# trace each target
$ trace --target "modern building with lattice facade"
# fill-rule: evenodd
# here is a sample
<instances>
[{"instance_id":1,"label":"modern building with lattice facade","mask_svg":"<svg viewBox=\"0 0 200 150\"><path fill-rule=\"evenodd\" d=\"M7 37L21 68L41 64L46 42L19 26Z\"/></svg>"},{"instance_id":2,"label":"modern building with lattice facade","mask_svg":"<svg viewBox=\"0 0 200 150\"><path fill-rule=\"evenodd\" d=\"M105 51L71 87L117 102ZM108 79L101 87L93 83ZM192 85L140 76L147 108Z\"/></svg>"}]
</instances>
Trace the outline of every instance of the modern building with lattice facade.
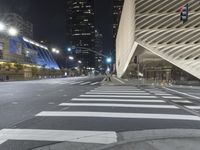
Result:
<instances>
[{"instance_id":1,"label":"modern building with lattice facade","mask_svg":"<svg viewBox=\"0 0 200 150\"><path fill-rule=\"evenodd\" d=\"M187 22L183 23L180 19L180 7L186 4L186 0L125 0L120 21L116 42L116 68L118 77L122 77L128 74L133 74L134 71L141 76L161 78L167 80L178 77L190 75L199 79L200 79L200 7L198 1L189 1L189 18Z\"/></svg>"}]
</instances>

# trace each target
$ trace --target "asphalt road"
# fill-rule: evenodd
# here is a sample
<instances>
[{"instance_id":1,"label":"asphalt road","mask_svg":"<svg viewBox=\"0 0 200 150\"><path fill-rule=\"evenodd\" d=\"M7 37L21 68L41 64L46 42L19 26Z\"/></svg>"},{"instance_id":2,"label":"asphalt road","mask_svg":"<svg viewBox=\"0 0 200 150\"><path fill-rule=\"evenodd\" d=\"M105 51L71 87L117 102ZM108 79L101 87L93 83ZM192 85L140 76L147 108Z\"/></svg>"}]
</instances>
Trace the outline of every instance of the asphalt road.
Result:
<instances>
[{"instance_id":1,"label":"asphalt road","mask_svg":"<svg viewBox=\"0 0 200 150\"><path fill-rule=\"evenodd\" d=\"M78 78L71 78L55 79L51 79L32 81L5 82L0 82L0 120L1 118L0 125L0 129L10 127L20 122L33 118L35 114L36 114L43 110L52 110L57 109L57 105L62 102L77 96L87 91L100 84L103 78L93 78L82 77ZM79 84L83 84L88 83L84 86ZM95 85L90 85L95 83Z\"/></svg>"},{"instance_id":2,"label":"asphalt road","mask_svg":"<svg viewBox=\"0 0 200 150\"><path fill-rule=\"evenodd\" d=\"M126 131L131 131L153 129L200 129L200 101L198 98L198 89L194 89L191 93L190 89L183 88L182 90L175 87L164 88L151 86L130 86L124 85L118 86L100 85L103 78L99 77L92 78L85 77L83 78L70 78L16 82L0 83L0 121L0 150L28 150L33 148L64 141L85 143L106 144L113 143L117 141L115 133Z\"/></svg>"}]
</instances>

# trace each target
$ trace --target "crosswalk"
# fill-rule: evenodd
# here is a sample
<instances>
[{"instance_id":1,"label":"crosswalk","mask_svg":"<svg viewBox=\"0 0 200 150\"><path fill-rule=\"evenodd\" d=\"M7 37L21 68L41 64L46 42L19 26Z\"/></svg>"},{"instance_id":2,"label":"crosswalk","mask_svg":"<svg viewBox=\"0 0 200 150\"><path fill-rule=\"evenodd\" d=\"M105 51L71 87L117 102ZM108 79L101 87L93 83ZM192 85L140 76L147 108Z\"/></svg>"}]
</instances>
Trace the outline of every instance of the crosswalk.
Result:
<instances>
[{"instance_id":1,"label":"crosswalk","mask_svg":"<svg viewBox=\"0 0 200 150\"><path fill-rule=\"evenodd\" d=\"M36 119L42 117L47 119L48 123L43 121L37 129L31 129L20 127L20 126L13 129L4 129L0 131L0 144L5 142L8 140L19 140L42 141L56 141L60 142L65 141L86 143L109 144L117 142L118 137L117 136L118 131L124 131L152 129L169 128L186 128L190 123L188 122L193 121L200 129L200 117L192 114L182 109L179 105L192 110L200 110L200 107L191 101L186 99L183 97L174 95L161 89L140 87L124 86L100 86L68 101L59 104L58 106L61 110L51 111L42 111L35 115ZM66 126L64 130L53 128L55 122L59 122L60 120ZM41 125L46 124L50 125L54 124L50 130L50 126L46 129ZM91 84L88 82L79 82L80 85ZM66 110L62 109L66 107Z\"/></svg>"},{"instance_id":2,"label":"crosswalk","mask_svg":"<svg viewBox=\"0 0 200 150\"><path fill-rule=\"evenodd\" d=\"M83 86L87 85L90 86L94 86L101 85L101 81L97 82L98 81L84 81L68 80L44 80L40 81L30 81L26 83L37 84L41 84L56 85L78 85Z\"/></svg>"}]
</instances>

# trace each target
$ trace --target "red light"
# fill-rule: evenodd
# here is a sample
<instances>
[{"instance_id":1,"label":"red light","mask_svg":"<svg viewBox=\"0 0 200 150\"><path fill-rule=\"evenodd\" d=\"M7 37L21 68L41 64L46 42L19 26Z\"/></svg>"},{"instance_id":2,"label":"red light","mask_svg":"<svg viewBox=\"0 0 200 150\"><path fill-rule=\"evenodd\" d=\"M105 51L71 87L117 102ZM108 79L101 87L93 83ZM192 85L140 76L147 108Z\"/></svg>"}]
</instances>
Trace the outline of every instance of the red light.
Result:
<instances>
[{"instance_id":1,"label":"red light","mask_svg":"<svg viewBox=\"0 0 200 150\"><path fill-rule=\"evenodd\" d=\"M181 12L183 11L183 6L181 6L178 11Z\"/></svg>"}]
</instances>

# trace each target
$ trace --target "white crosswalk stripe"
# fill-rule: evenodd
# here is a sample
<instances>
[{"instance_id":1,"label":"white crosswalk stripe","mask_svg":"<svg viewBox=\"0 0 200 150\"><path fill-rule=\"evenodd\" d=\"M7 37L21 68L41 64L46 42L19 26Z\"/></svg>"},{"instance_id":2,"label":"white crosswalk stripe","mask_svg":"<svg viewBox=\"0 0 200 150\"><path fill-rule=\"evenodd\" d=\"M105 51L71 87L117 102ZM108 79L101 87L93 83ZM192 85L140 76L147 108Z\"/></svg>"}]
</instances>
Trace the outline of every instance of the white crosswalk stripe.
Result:
<instances>
[{"instance_id":1,"label":"white crosswalk stripe","mask_svg":"<svg viewBox=\"0 0 200 150\"><path fill-rule=\"evenodd\" d=\"M150 95L150 93L127 93L115 92L117 93L111 92L112 93L104 92L86 92L86 94L92 94L96 95L94 94L99 95Z\"/></svg>"},{"instance_id":2,"label":"white crosswalk stripe","mask_svg":"<svg viewBox=\"0 0 200 150\"><path fill-rule=\"evenodd\" d=\"M168 99L183 99L181 97L175 96L162 96L163 98Z\"/></svg>"},{"instance_id":3,"label":"white crosswalk stripe","mask_svg":"<svg viewBox=\"0 0 200 150\"><path fill-rule=\"evenodd\" d=\"M171 96L171 94L159 93L158 93L154 95L161 96Z\"/></svg>"},{"instance_id":4,"label":"white crosswalk stripe","mask_svg":"<svg viewBox=\"0 0 200 150\"><path fill-rule=\"evenodd\" d=\"M80 81L78 82L74 82L68 83L71 85L79 84L85 81Z\"/></svg>"},{"instance_id":5,"label":"white crosswalk stripe","mask_svg":"<svg viewBox=\"0 0 200 150\"><path fill-rule=\"evenodd\" d=\"M121 95L80 95L80 97L99 97L112 98L157 98L157 96L141 96L137 95L133 96Z\"/></svg>"},{"instance_id":6,"label":"white crosswalk stripe","mask_svg":"<svg viewBox=\"0 0 200 150\"><path fill-rule=\"evenodd\" d=\"M137 90L133 91L134 90L127 91L129 90L120 90L122 91L118 90L91 90L90 92L96 93L100 92L111 93L119 93L117 92L126 93L147 93L145 91L141 91Z\"/></svg>"},{"instance_id":7,"label":"white crosswalk stripe","mask_svg":"<svg viewBox=\"0 0 200 150\"><path fill-rule=\"evenodd\" d=\"M190 109L200 109L200 106L184 106Z\"/></svg>"},{"instance_id":8,"label":"white crosswalk stripe","mask_svg":"<svg viewBox=\"0 0 200 150\"><path fill-rule=\"evenodd\" d=\"M107 103L108 104L100 103L94 103L96 104L92 103L61 103L60 106L80 106L78 107L82 106L91 107L89 106L98 107L120 107L135 108L158 108L162 109L160 108L167 109L179 109L178 107L171 105L152 105L148 104L150 105L133 104L123 104L109 103L111 104Z\"/></svg>"},{"instance_id":9,"label":"white crosswalk stripe","mask_svg":"<svg viewBox=\"0 0 200 150\"><path fill-rule=\"evenodd\" d=\"M193 103L191 101L185 100L172 100L172 102L179 103Z\"/></svg>"},{"instance_id":10,"label":"white crosswalk stripe","mask_svg":"<svg viewBox=\"0 0 200 150\"><path fill-rule=\"evenodd\" d=\"M142 99L139 100L135 99L103 99L97 98L99 99L91 98L93 99L89 98L73 98L72 101L92 101L96 102L94 101L109 102L130 102L139 103L137 102L144 103L166 103L165 101L161 100L156 100L144 99L146 100Z\"/></svg>"},{"instance_id":11,"label":"white crosswalk stripe","mask_svg":"<svg viewBox=\"0 0 200 150\"><path fill-rule=\"evenodd\" d=\"M85 112L79 111L81 112L71 111L64 112L58 111L45 111L35 115L38 116L42 116L60 117L97 117L114 118L122 118L139 119L156 119L167 120L165 119L174 120L189 120L200 121L200 117L192 115L184 115L166 114L159 114L135 113L121 113L103 112Z\"/></svg>"},{"instance_id":12,"label":"white crosswalk stripe","mask_svg":"<svg viewBox=\"0 0 200 150\"><path fill-rule=\"evenodd\" d=\"M92 83L90 82L84 82L79 85L84 85Z\"/></svg>"},{"instance_id":13,"label":"white crosswalk stripe","mask_svg":"<svg viewBox=\"0 0 200 150\"><path fill-rule=\"evenodd\" d=\"M96 85L100 83L101 82L95 82L93 83L89 84L91 85Z\"/></svg>"}]
</instances>

